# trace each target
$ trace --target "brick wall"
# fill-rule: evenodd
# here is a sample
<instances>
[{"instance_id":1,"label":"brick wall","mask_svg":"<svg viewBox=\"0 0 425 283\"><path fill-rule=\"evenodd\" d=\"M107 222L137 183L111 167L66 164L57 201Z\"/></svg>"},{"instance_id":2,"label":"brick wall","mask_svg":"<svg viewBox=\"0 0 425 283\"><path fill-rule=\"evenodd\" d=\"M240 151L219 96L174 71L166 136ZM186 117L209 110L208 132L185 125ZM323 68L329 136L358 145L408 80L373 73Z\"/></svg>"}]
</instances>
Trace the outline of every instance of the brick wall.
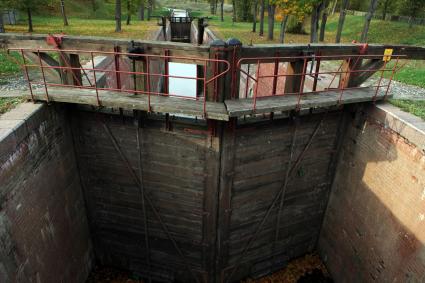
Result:
<instances>
[{"instance_id":1,"label":"brick wall","mask_svg":"<svg viewBox=\"0 0 425 283\"><path fill-rule=\"evenodd\" d=\"M71 135L65 116L65 110L42 104L23 103L13 110L0 117L0 282L84 282L91 267L92 258L91 245L84 203L76 164Z\"/></svg>"},{"instance_id":2,"label":"brick wall","mask_svg":"<svg viewBox=\"0 0 425 283\"><path fill-rule=\"evenodd\" d=\"M319 242L319 250L336 282L425 282L425 122L388 105L384 105L360 111L349 126L339 160L337 172Z\"/></svg>"}]
</instances>

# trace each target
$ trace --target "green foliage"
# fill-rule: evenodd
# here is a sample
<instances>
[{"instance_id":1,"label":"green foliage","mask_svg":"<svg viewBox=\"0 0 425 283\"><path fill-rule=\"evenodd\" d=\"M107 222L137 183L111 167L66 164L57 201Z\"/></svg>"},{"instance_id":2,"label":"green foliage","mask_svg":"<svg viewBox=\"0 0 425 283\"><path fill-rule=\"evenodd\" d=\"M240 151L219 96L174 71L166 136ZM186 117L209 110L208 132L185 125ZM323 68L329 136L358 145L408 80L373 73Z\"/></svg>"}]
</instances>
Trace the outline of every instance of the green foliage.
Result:
<instances>
[{"instance_id":1,"label":"green foliage","mask_svg":"<svg viewBox=\"0 0 425 283\"><path fill-rule=\"evenodd\" d=\"M16 74L20 72L21 71L20 67L16 64L16 60L19 61L20 59L20 55L15 52L9 55L5 52L0 52L0 76L7 76ZM14 57L15 61L13 58L10 57Z\"/></svg>"},{"instance_id":2,"label":"green foliage","mask_svg":"<svg viewBox=\"0 0 425 283\"><path fill-rule=\"evenodd\" d=\"M402 1L401 10L399 10L403 13L412 17L416 17L422 13L424 11L425 7L425 1L423 0L404 0Z\"/></svg>"},{"instance_id":3,"label":"green foliage","mask_svg":"<svg viewBox=\"0 0 425 283\"><path fill-rule=\"evenodd\" d=\"M425 101L400 100L392 99L391 98L390 103L398 107L407 112L408 112L425 120Z\"/></svg>"},{"instance_id":4,"label":"green foliage","mask_svg":"<svg viewBox=\"0 0 425 283\"><path fill-rule=\"evenodd\" d=\"M23 102L23 99L21 98L0 98L0 114L2 114L8 111L13 108L17 105Z\"/></svg>"}]
</instances>

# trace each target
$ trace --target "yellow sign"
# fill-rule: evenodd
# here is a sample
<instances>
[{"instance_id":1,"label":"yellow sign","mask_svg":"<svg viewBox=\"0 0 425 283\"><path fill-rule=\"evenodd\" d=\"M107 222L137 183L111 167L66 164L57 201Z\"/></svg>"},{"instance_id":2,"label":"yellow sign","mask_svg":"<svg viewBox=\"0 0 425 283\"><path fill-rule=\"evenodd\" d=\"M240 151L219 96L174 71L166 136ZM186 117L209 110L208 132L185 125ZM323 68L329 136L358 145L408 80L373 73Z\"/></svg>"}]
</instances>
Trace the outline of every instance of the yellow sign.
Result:
<instances>
[{"instance_id":1,"label":"yellow sign","mask_svg":"<svg viewBox=\"0 0 425 283\"><path fill-rule=\"evenodd\" d=\"M391 56L393 53L393 49L385 49L383 59L383 61L388 62L391 60Z\"/></svg>"}]
</instances>

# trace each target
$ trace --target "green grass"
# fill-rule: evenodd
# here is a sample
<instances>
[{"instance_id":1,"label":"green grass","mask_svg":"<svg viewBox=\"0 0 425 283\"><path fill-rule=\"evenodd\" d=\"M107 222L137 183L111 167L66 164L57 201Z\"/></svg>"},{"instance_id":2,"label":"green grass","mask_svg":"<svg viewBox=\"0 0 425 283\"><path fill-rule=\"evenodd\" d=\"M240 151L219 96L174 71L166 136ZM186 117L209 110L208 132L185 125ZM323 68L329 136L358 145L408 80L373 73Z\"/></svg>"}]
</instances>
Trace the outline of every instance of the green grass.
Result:
<instances>
[{"instance_id":1,"label":"green grass","mask_svg":"<svg viewBox=\"0 0 425 283\"><path fill-rule=\"evenodd\" d=\"M22 98L0 98L0 115L8 111L13 108L17 105L23 102L24 99Z\"/></svg>"},{"instance_id":2,"label":"green grass","mask_svg":"<svg viewBox=\"0 0 425 283\"><path fill-rule=\"evenodd\" d=\"M113 20L91 19L69 18L69 26L64 27L62 18L53 16L46 18L47 17L36 16L34 19L34 33L39 33L43 34L52 33L59 33L63 32L69 35L82 35L101 36L116 37L134 39L144 39L151 33L157 30L158 28L155 20L147 21L140 21L136 20L131 23L131 25L126 25L124 21L122 23L122 32L116 33L115 30L115 23ZM27 23L24 21L16 25L6 25L6 32L10 32L27 33Z\"/></svg>"},{"instance_id":3,"label":"green grass","mask_svg":"<svg viewBox=\"0 0 425 283\"><path fill-rule=\"evenodd\" d=\"M400 100L392 99L391 98L390 103L398 107L404 111L408 112L425 120L425 101L402 100Z\"/></svg>"},{"instance_id":4,"label":"green grass","mask_svg":"<svg viewBox=\"0 0 425 283\"><path fill-rule=\"evenodd\" d=\"M14 59L19 61L20 59L20 55L15 52L8 54L4 51L0 51L0 84L3 84L4 78L9 76L18 74L21 70L14 60Z\"/></svg>"}]
</instances>

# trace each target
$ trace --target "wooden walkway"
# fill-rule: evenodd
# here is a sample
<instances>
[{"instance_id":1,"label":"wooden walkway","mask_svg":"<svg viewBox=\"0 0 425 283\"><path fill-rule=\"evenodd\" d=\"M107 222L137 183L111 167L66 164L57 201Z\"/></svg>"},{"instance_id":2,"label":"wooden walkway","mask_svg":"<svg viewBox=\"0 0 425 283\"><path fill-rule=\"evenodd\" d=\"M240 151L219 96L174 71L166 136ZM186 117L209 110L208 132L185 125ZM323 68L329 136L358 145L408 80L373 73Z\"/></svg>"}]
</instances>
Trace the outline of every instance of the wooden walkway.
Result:
<instances>
[{"instance_id":1,"label":"wooden walkway","mask_svg":"<svg viewBox=\"0 0 425 283\"><path fill-rule=\"evenodd\" d=\"M298 95L288 95L284 96L262 97L257 99L255 111L253 107L253 99L249 99L227 100L223 103L217 102L207 102L206 107L206 116L210 119L223 121L227 121L232 117L240 117L244 115L259 114L281 111L288 111L297 109L298 103ZM366 88L362 89L356 89L344 90L342 97L340 91L330 91L312 94L303 94L300 102L300 108L304 109L329 107L338 105L373 101L376 92L374 88ZM199 117L203 117L203 101L198 101L176 97L152 96L150 98L151 112L166 113ZM148 95L140 95L128 94L120 92L104 91L99 91L99 98L101 106L145 111L149 111ZM93 90L85 90L53 87L49 87L49 101L99 106L96 97L96 92ZM34 98L39 101L47 101L47 97L44 89L37 89L33 91ZM9 93L8 97L13 96L22 96L31 98L29 92L22 92L14 91L12 95ZM379 92L376 96L375 100L381 100L385 97L383 92Z\"/></svg>"}]
</instances>

